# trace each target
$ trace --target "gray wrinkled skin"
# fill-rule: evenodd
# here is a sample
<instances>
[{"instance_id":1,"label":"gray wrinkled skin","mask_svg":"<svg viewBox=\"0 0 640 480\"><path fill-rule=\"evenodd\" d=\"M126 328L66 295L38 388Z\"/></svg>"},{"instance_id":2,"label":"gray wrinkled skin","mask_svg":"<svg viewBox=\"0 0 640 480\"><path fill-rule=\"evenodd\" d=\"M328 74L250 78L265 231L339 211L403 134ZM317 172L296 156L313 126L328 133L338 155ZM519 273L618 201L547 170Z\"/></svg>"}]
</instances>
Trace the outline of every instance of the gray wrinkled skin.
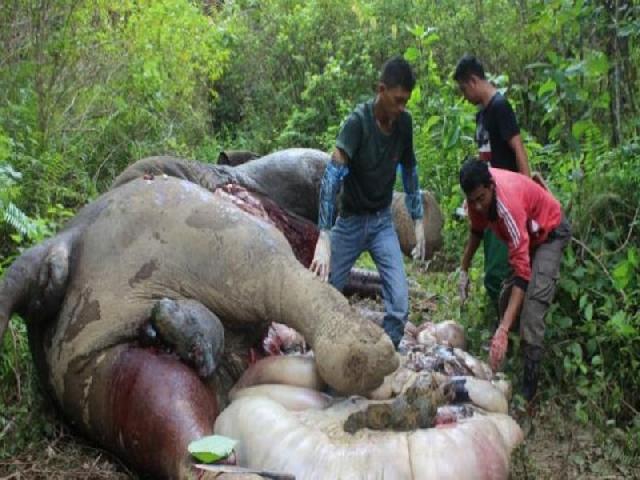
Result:
<instances>
[{"instance_id":1,"label":"gray wrinkled skin","mask_svg":"<svg viewBox=\"0 0 640 480\"><path fill-rule=\"evenodd\" d=\"M151 324L161 342L175 351L184 362L194 367L201 378L206 379L212 376L216 369L224 350L224 329L218 317L199 303L191 300L181 300L175 301L168 298L163 298L154 305L151 314Z\"/></svg>"},{"instance_id":2,"label":"gray wrinkled skin","mask_svg":"<svg viewBox=\"0 0 640 480\"><path fill-rule=\"evenodd\" d=\"M236 183L251 191L267 197L289 212L317 224L320 184L326 166L330 160L330 155L318 150L299 148L293 148L276 152L234 167L226 165L213 165L171 157L150 157L139 161L127 168L114 182L115 187L146 174L171 176L191 181L211 191L228 183ZM444 223L442 213L434 196L426 190L423 194L425 240L426 244L426 259L430 259L442 246L442 229ZM409 257L416 244L414 226L405 205L404 193L394 192L392 211L394 222L402 250Z\"/></svg>"}]
</instances>

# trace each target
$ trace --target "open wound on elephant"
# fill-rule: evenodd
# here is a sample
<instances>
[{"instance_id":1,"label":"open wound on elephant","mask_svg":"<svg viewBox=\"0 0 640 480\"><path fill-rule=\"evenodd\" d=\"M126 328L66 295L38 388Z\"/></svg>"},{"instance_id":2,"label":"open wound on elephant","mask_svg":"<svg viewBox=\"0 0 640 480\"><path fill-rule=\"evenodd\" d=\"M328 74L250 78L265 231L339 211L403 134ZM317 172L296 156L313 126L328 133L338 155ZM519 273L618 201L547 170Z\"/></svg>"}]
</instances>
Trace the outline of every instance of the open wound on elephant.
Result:
<instances>
[{"instance_id":1,"label":"open wound on elephant","mask_svg":"<svg viewBox=\"0 0 640 480\"><path fill-rule=\"evenodd\" d=\"M297 259L306 267L310 265L313 258L314 249L319 233L315 223L286 211L273 201L266 197L252 192L237 184L229 183L216 190L214 194L226 199L250 215L263 220L276 227L287 239Z\"/></svg>"}]
</instances>

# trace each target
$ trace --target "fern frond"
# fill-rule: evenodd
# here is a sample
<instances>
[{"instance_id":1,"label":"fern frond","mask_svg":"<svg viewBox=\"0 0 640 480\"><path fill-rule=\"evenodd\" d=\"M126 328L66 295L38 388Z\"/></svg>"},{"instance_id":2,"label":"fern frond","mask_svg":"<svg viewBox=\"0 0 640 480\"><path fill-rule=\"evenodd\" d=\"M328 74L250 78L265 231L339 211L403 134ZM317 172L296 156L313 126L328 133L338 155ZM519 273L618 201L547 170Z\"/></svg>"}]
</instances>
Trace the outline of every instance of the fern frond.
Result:
<instances>
[{"instance_id":1,"label":"fern frond","mask_svg":"<svg viewBox=\"0 0 640 480\"><path fill-rule=\"evenodd\" d=\"M3 222L11 227L23 236L31 237L35 230L35 226L32 220L13 203L9 201L6 205L0 204L0 211L2 215Z\"/></svg>"}]
</instances>

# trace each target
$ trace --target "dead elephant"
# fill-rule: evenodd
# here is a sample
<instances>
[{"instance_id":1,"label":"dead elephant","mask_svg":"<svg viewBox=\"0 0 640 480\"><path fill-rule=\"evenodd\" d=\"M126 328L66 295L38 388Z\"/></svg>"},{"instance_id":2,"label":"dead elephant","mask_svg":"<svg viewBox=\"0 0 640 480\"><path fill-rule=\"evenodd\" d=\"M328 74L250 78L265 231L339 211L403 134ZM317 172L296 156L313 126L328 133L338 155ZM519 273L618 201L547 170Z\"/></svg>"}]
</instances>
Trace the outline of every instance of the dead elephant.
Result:
<instances>
[{"instance_id":1,"label":"dead elephant","mask_svg":"<svg viewBox=\"0 0 640 480\"><path fill-rule=\"evenodd\" d=\"M276 152L234 167L227 165L213 165L171 157L151 157L138 161L126 169L114 182L114 186L120 185L132 179L146 175L160 175L164 174L192 181L211 191L227 183L238 184L252 192L265 196L284 209L317 225L319 193L321 179L330 157L324 152L312 149L293 148ZM443 217L439 206L433 194L423 190L424 226L426 249L426 258L430 259L442 246L442 237ZM409 257L415 245L415 231L404 202L404 193L395 192L392 204L393 217L402 250Z\"/></svg>"},{"instance_id":2,"label":"dead elephant","mask_svg":"<svg viewBox=\"0 0 640 480\"><path fill-rule=\"evenodd\" d=\"M261 156L251 151L239 150L226 150L220 152L217 163L220 165L225 165L236 166L258 158Z\"/></svg>"},{"instance_id":3,"label":"dead elephant","mask_svg":"<svg viewBox=\"0 0 640 480\"><path fill-rule=\"evenodd\" d=\"M14 311L27 319L31 348L41 377L58 407L73 426L146 473L163 478L191 478L194 472L185 447L190 441L213 432L214 420L227 401L227 393L247 366L247 350L261 338L272 319L285 323L300 331L315 352L315 367L320 377L339 393L363 393L379 385L398 363L391 343L381 329L361 317L336 290L315 278L296 258L285 235L273 225L278 222L258 207L253 197L219 189L213 193L189 181L159 176L134 179L114 188L80 211L67 230L22 254L8 270L0 285L0 335ZM150 343L145 333L150 322L162 333L171 338L171 316L177 314L194 329L186 338L173 339L168 348L176 353L167 353L166 337ZM202 323L222 325L224 347L220 338L209 338L212 350L198 356L198 335L220 336L220 328L198 329Z\"/></svg>"}]
</instances>

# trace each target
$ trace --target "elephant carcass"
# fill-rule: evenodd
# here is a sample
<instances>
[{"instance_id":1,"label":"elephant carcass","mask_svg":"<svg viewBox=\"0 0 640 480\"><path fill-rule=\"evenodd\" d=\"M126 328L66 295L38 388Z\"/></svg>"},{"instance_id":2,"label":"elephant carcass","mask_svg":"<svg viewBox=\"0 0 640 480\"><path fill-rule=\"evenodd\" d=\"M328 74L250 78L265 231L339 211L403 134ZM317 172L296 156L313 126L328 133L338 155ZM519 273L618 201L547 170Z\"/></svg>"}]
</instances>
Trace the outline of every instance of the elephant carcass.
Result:
<instances>
[{"instance_id":1,"label":"elephant carcass","mask_svg":"<svg viewBox=\"0 0 640 480\"><path fill-rule=\"evenodd\" d=\"M424 216L423 220L425 241L425 259L430 260L437 251L441 249L443 244L442 230L444 222L441 210L435 198L431 192L423 191L422 196ZM392 213L401 249L405 255L409 256L416 245L416 241L414 223L410 216L405 204L405 193L394 192L392 203Z\"/></svg>"},{"instance_id":2,"label":"elephant carcass","mask_svg":"<svg viewBox=\"0 0 640 480\"><path fill-rule=\"evenodd\" d=\"M311 149L292 148L276 152L236 167L244 175L254 181L254 188L266 195L284 208L312 221L317 224L320 183L330 156L322 151ZM424 191L422 197L424 212L424 227L427 259L432 258L433 254L442 247L442 236L443 218L439 205L431 192ZM405 204L405 193L394 192L392 204L393 219L403 253L409 257L415 245L415 231Z\"/></svg>"},{"instance_id":3,"label":"elephant carcass","mask_svg":"<svg viewBox=\"0 0 640 480\"><path fill-rule=\"evenodd\" d=\"M34 356L43 358L43 378L47 378L52 396L68 420L84 433L155 477L188 478L193 471L185 447L190 441L211 433L219 407L242 368L234 370L233 360L263 334L270 321L277 320L298 329L313 348L319 375L336 390L348 393L367 391L383 382L383 377L398 366L392 345L381 329L360 317L340 294L314 276L296 260L286 239L265 216L253 216L222 188L212 193L193 183L174 178L161 176L130 181L109 191L79 213L66 276L66 287L59 313L45 325L27 316ZM164 299L197 302L202 310L216 315L224 325L225 351L217 371L205 382L181 360L157 347L140 347L140 330L149 320L156 305ZM19 289L5 282L0 287L1 311L8 315L20 304L11 295ZM8 273L10 278L20 278L11 266ZM45 255L38 252L34 260L42 261ZM21 256L15 265L28 262Z\"/></svg>"},{"instance_id":4,"label":"elephant carcass","mask_svg":"<svg viewBox=\"0 0 640 480\"><path fill-rule=\"evenodd\" d=\"M227 165L236 166L258 158L261 156L251 151L239 150L226 150L220 152L217 163L220 165Z\"/></svg>"},{"instance_id":5,"label":"elephant carcass","mask_svg":"<svg viewBox=\"0 0 640 480\"><path fill-rule=\"evenodd\" d=\"M174 176L192 181L212 191L227 183L234 183L269 198L282 208L317 225L320 183L330 156L319 150L299 148L293 148L279 151L234 167L223 165L213 165L171 157L150 157L139 161L127 168L114 182L114 187L146 174ZM441 211L433 195L425 190L423 196L425 241L428 260L442 245L442 233L443 219ZM403 253L409 257L415 245L415 232L405 205L405 193L394 192L392 207L394 221Z\"/></svg>"}]
</instances>

